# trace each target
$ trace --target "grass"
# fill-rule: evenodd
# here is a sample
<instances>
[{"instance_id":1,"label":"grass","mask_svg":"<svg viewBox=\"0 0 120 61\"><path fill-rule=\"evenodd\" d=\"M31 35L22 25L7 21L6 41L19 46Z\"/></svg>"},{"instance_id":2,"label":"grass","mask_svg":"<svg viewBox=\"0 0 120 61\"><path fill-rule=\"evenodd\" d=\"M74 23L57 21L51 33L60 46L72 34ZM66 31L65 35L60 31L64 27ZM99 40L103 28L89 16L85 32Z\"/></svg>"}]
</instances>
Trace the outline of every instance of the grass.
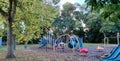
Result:
<instances>
[{"instance_id":1,"label":"grass","mask_svg":"<svg viewBox=\"0 0 120 61\"><path fill-rule=\"evenodd\" d=\"M98 46L104 46L104 44L100 43L102 44L90 43L85 43L84 42L83 47L87 47L91 46L91 47L96 46L100 45ZM3 46L1 47L0 48L0 54L7 51L7 46ZM17 45L16 48L16 50L24 50L24 48L25 50L24 45ZM29 44L28 47L38 46L38 44ZM114 44L108 44L111 45L116 45Z\"/></svg>"},{"instance_id":2,"label":"grass","mask_svg":"<svg viewBox=\"0 0 120 61\"><path fill-rule=\"evenodd\" d=\"M1 46L0 49L0 54L6 52L7 50L7 46L3 45L5 46ZM25 50L24 45L17 45L16 48L16 50L24 50L24 48ZM28 47L37 46L36 44L31 44L29 45L28 46Z\"/></svg>"},{"instance_id":3,"label":"grass","mask_svg":"<svg viewBox=\"0 0 120 61\"><path fill-rule=\"evenodd\" d=\"M104 44L102 43L84 43L83 46L85 47L89 47L92 46L90 47L95 46L104 46ZM108 44L108 46L114 45L118 45L116 44Z\"/></svg>"},{"instance_id":4,"label":"grass","mask_svg":"<svg viewBox=\"0 0 120 61\"><path fill-rule=\"evenodd\" d=\"M0 49L0 54L6 51L6 49L7 51L6 46L1 46Z\"/></svg>"}]
</instances>

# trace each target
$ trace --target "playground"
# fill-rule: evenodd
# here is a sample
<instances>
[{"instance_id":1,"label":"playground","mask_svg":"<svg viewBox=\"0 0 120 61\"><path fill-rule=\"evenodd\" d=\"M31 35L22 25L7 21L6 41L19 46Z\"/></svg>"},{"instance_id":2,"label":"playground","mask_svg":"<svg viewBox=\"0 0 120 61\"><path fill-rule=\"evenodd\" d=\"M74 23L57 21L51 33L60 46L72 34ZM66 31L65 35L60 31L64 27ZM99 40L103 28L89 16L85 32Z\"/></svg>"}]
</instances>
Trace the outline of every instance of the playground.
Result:
<instances>
[{"instance_id":1,"label":"playground","mask_svg":"<svg viewBox=\"0 0 120 61\"><path fill-rule=\"evenodd\" d=\"M119 39L119 35L117 32L117 38L118 44L110 44L109 45L108 40L109 42L108 37L105 37L104 39L104 43L98 44L91 43L89 44L90 43L85 43L83 42L83 38L78 36L74 34L65 34L59 35L55 40L52 36L51 33L48 32L47 34L43 35L42 34L40 38L39 39L39 44L35 45L31 44L30 46L26 46L26 47L22 45L21 49L19 45L15 48L17 48L15 51L15 55L18 57L10 59L5 59L4 57L7 52L5 52L7 51L3 49L7 47L6 46L2 46L2 38L0 38L1 47L0 52L1 50L0 56L0 60L5 61L118 61L120 60L119 56L120 58L120 50Z\"/></svg>"},{"instance_id":2,"label":"playground","mask_svg":"<svg viewBox=\"0 0 120 61\"><path fill-rule=\"evenodd\" d=\"M1 51L0 56L0 60L5 61L98 61L119 60L119 54L120 46L116 44L103 44L83 43L83 42L82 38L79 37L75 35L63 34L64 35L60 35L57 39L53 40L52 41L52 37L48 36L47 37L43 36L40 37L40 43L36 45L34 45L32 44L27 46L27 48L23 48L25 47L23 45L19 45L15 48L17 48L15 51L15 55L18 57L11 59L5 59L4 57L6 53L6 49L5 51L6 46L1 46L0 53Z\"/></svg>"},{"instance_id":3,"label":"playground","mask_svg":"<svg viewBox=\"0 0 120 61\"><path fill-rule=\"evenodd\" d=\"M0 61L120 61L120 9L120 0L28 0L1 0L0 3Z\"/></svg>"},{"instance_id":4,"label":"playground","mask_svg":"<svg viewBox=\"0 0 120 61\"><path fill-rule=\"evenodd\" d=\"M99 51L95 48L97 48L97 45L104 45L102 44L85 44L87 43L83 44L85 48L87 48L89 51L86 56L85 56L77 51L74 52L70 49L69 48L65 49L65 50L63 53L61 49L56 50L58 51L53 51L52 47L50 45L47 50L46 52L46 47L44 47L40 49L37 47L40 45L29 45L27 49L26 48L25 50L23 45L19 45L16 47L20 47L15 51L15 55L18 57L11 59L7 59L3 58L5 57L6 50L5 52L5 46L3 46L0 50L1 54L0 52L0 60L5 61L101 61L102 59L102 57L100 57L106 53L108 53L115 47L117 46L115 45L111 45L111 44L106 47L107 48L102 51Z\"/></svg>"}]
</instances>

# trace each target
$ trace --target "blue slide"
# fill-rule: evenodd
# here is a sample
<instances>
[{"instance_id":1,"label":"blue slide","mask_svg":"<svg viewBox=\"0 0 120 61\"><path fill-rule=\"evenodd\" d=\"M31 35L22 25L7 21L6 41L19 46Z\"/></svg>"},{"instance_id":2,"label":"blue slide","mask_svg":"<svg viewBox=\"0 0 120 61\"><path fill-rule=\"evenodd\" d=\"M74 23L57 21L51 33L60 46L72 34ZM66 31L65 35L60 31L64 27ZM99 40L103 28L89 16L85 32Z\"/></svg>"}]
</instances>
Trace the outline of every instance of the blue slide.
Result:
<instances>
[{"instance_id":1,"label":"blue slide","mask_svg":"<svg viewBox=\"0 0 120 61\"><path fill-rule=\"evenodd\" d=\"M112 60L115 61L120 61L120 52L117 57L114 59Z\"/></svg>"},{"instance_id":2,"label":"blue slide","mask_svg":"<svg viewBox=\"0 0 120 61\"><path fill-rule=\"evenodd\" d=\"M109 55L101 60L104 61L120 61L120 45L119 45L111 51L110 55Z\"/></svg>"}]
</instances>

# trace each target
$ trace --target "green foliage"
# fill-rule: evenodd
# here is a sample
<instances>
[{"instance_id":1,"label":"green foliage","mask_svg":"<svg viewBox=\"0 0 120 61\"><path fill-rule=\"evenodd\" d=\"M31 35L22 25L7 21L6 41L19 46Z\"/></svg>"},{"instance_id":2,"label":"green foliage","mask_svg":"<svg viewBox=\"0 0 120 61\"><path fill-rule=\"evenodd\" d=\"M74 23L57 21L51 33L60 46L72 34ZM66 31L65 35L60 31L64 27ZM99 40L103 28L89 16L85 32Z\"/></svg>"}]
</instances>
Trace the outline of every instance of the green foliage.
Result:
<instances>
[{"instance_id":1,"label":"green foliage","mask_svg":"<svg viewBox=\"0 0 120 61\"><path fill-rule=\"evenodd\" d=\"M8 10L9 3L8 0L0 0L0 8L2 8L6 13Z\"/></svg>"},{"instance_id":2,"label":"green foliage","mask_svg":"<svg viewBox=\"0 0 120 61\"><path fill-rule=\"evenodd\" d=\"M120 17L119 18L120 14L120 10L119 12L120 8L120 1L118 0L86 0L86 1L89 7L90 5L92 7L92 11L96 11L100 13L101 18L105 21L107 20L115 22L119 21Z\"/></svg>"},{"instance_id":3,"label":"green foliage","mask_svg":"<svg viewBox=\"0 0 120 61\"><path fill-rule=\"evenodd\" d=\"M86 19L85 21L89 29L89 32L87 34L88 37L87 38L88 41L86 42L99 43L97 42L102 42L103 36L103 34L98 31L101 29L102 25L102 21L99 16L96 12L89 12L86 16L85 20Z\"/></svg>"},{"instance_id":4,"label":"green foliage","mask_svg":"<svg viewBox=\"0 0 120 61\"><path fill-rule=\"evenodd\" d=\"M117 32L118 31L117 27L116 27L114 22L105 22L107 23L103 23L102 28L101 27L100 32Z\"/></svg>"},{"instance_id":5,"label":"green foliage","mask_svg":"<svg viewBox=\"0 0 120 61\"><path fill-rule=\"evenodd\" d=\"M120 8L120 1L118 0L86 0L86 2L89 8L90 6L91 8L91 12L99 15L95 16L100 18L96 21L99 21L99 19L102 20L101 26L103 26L99 28L98 26L100 32L104 32L109 33L112 35L111 33L115 33L119 31L120 27L119 29L120 22L119 24L120 16L119 18L120 14L120 10L119 12ZM93 20L88 21L92 23Z\"/></svg>"},{"instance_id":6,"label":"green foliage","mask_svg":"<svg viewBox=\"0 0 120 61\"><path fill-rule=\"evenodd\" d=\"M73 11L76 9L75 5L74 5L70 3L67 3L63 5L64 11L63 9L60 17L59 15L53 23L53 27L54 25L56 29L56 31L54 32L62 34L63 33L71 33L71 31L76 30L80 30L82 26L81 25L80 21L78 20L82 19L83 15L81 14L84 14L78 11Z\"/></svg>"},{"instance_id":7,"label":"green foliage","mask_svg":"<svg viewBox=\"0 0 120 61\"><path fill-rule=\"evenodd\" d=\"M0 14L0 36L6 35L5 34L5 33L7 30L5 20Z\"/></svg>"},{"instance_id":8,"label":"green foliage","mask_svg":"<svg viewBox=\"0 0 120 61\"><path fill-rule=\"evenodd\" d=\"M84 19L85 19L85 14L83 14L83 12L76 11L72 14L74 14L75 19L79 21L79 20Z\"/></svg>"},{"instance_id":9,"label":"green foliage","mask_svg":"<svg viewBox=\"0 0 120 61\"><path fill-rule=\"evenodd\" d=\"M60 2L60 0L53 0L53 3L56 4Z\"/></svg>"},{"instance_id":10,"label":"green foliage","mask_svg":"<svg viewBox=\"0 0 120 61\"><path fill-rule=\"evenodd\" d=\"M25 8L21 10L23 10L22 12L19 8L16 14L14 25L13 24L14 30L14 34L18 35L17 36L17 38L18 42L22 41L26 41L30 40L34 38L35 39L40 37L40 33L41 35L43 31L42 28L43 27L50 27L52 22L53 22L55 17L56 17L57 11L56 9L55 9L51 6L47 4L43 3L41 2L43 1L37 0L31 0L28 2L27 0L23 0L25 1L23 2L22 3L23 6L21 7Z\"/></svg>"},{"instance_id":11,"label":"green foliage","mask_svg":"<svg viewBox=\"0 0 120 61\"><path fill-rule=\"evenodd\" d=\"M17 35L16 36L16 40L19 42L23 41L22 42L34 39L39 38L40 34L44 33L43 32L42 27L51 27L51 23L55 20L54 19L56 16L58 12L57 13L57 9L54 9L51 5L43 3L42 0L31 0L27 1L29 0L26 0L22 1L18 1L16 12L15 17L13 23L13 27L12 25L13 29L13 34ZM5 6L3 7L2 5L6 4L4 5L8 6L8 1L4 1L2 0L0 1L5 3L0 3L0 8L2 7L2 9L6 8ZM3 20L3 18L1 19L1 16L0 18L1 20L0 21ZM7 24L5 21L6 25L7 25ZM3 23L2 25L4 25ZM1 29L0 31L2 31ZM7 9L6 10L7 12ZM6 30L6 27L5 28Z\"/></svg>"}]
</instances>

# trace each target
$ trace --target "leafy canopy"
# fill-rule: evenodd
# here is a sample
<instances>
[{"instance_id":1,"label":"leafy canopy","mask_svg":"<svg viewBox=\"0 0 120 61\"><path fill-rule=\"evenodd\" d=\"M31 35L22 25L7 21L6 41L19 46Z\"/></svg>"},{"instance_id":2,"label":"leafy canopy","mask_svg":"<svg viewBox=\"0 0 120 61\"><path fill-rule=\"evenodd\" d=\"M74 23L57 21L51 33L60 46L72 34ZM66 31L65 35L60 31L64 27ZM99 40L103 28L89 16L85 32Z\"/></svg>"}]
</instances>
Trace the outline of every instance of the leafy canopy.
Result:
<instances>
[{"instance_id":1,"label":"leafy canopy","mask_svg":"<svg viewBox=\"0 0 120 61\"><path fill-rule=\"evenodd\" d=\"M43 30L42 31L42 27L50 27L52 22L54 21L54 19L56 16L58 12L57 13L57 9L54 8L50 5L42 2L42 0L28 0L30 1L26 0L22 0L24 1L18 1L16 12L13 24L12 28L13 26L13 34L15 34L17 38L18 43L19 42L22 41L26 41L30 40L34 38L39 38L40 34L42 34ZM5 4L1 3L0 4L4 5ZM5 2L7 1L1 0Z\"/></svg>"}]
</instances>

